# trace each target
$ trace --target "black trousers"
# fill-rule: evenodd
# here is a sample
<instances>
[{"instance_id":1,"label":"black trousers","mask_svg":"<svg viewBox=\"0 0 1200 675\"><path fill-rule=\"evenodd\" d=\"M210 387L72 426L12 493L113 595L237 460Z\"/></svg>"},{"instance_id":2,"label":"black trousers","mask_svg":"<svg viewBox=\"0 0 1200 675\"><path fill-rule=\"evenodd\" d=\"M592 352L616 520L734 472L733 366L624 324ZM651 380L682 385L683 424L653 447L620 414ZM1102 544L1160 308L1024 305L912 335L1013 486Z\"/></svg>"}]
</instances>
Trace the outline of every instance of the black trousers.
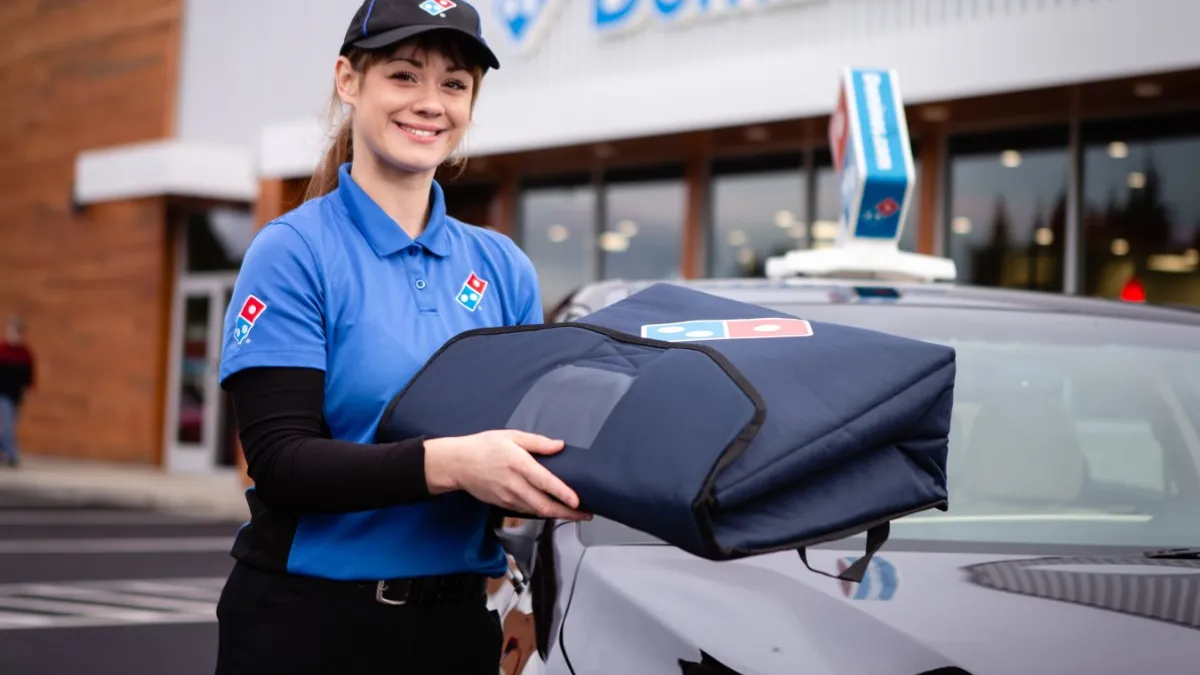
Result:
<instances>
[{"instance_id":1,"label":"black trousers","mask_svg":"<svg viewBox=\"0 0 1200 675\"><path fill-rule=\"evenodd\" d=\"M374 585L340 583L265 572L238 563L232 570L218 603L219 643L216 675L415 675L419 674L498 675L503 635L499 613L487 608L486 600L395 606L374 601Z\"/></svg>"}]
</instances>

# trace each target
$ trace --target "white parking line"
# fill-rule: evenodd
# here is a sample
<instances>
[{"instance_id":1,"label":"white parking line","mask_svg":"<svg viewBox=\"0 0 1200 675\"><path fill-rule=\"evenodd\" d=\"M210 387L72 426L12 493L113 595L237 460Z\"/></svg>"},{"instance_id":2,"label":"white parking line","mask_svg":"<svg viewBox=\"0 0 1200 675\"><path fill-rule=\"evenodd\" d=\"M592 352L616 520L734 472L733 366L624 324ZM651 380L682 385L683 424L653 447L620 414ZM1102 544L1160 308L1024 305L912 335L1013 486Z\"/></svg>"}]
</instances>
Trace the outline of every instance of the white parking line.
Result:
<instances>
[{"instance_id":1,"label":"white parking line","mask_svg":"<svg viewBox=\"0 0 1200 675\"><path fill-rule=\"evenodd\" d=\"M215 521L202 519L134 511L78 510L0 510L0 526L20 526L123 525L199 525L212 523Z\"/></svg>"},{"instance_id":2,"label":"white parking line","mask_svg":"<svg viewBox=\"0 0 1200 675\"><path fill-rule=\"evenodd\" d=\"M21 583L0 585L0 630L17 630L192 623L210 623L216 621L216 602L225 579L216 577L191 579L104 580L83 582Z\"/></svg>"},{"instance_id":3,"label":"white parking line","mask_svg":"<svg viewBox=\"0 0 1200 675\"><path fill-rule=\"evenodd\" d=\"M232 545L234 538L232 534L226 537L127 538L63 539L32 539L0 541L0 555L22 554L78 554L101 553L152 553L228 551Z\"/></svg>"}]
</instances>

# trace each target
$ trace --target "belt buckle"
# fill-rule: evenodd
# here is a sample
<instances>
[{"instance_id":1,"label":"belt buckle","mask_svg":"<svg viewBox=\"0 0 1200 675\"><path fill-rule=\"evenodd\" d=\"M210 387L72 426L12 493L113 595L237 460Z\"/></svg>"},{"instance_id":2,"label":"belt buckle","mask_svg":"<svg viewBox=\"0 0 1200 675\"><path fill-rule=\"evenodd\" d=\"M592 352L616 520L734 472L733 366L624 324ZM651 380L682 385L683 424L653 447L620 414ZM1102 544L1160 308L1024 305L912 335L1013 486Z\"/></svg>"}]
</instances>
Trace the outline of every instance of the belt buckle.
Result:
<instances>
[{"instance_id":1,"label":"belt buckle","mask_svg":"<svg viewBox=\"0 0 1200 675\"><path fill-rule=\"evenodd\" d=\"M393 600L386 597L385 593L388 589L387 581L383 580L377 581L377 586L375 598L378 603L387 605L398 606L407 604L407 599L403 600Z\"/></svg>"}]
</instances>

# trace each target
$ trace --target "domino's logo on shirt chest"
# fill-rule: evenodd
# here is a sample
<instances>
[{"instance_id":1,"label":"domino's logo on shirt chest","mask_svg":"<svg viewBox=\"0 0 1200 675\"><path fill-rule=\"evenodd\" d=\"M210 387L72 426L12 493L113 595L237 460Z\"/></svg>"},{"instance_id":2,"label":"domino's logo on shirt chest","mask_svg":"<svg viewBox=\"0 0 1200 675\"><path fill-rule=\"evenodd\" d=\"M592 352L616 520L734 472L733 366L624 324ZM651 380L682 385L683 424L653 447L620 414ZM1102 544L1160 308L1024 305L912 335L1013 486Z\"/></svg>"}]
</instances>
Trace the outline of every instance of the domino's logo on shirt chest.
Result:
<instances>
[{"instance_id":1,"label":"domino's logo on shirt chest","mask_svg":"<svg viewBox=\"0 0 1200 675\"><path fill-rule=\"evenodd\" d=\"M475 312L484 301L490 283L482 278L472 271L459 288L455 297L456 303L470 312Z\"/></svg>"}]
</instances>

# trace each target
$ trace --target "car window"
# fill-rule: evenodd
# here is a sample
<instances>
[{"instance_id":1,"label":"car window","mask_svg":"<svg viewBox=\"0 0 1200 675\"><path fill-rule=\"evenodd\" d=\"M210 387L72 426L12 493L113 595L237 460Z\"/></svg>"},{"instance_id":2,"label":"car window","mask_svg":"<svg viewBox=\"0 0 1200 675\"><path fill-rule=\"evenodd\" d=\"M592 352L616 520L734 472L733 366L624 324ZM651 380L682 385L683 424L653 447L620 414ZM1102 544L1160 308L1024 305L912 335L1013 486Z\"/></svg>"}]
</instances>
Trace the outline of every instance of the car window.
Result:
<instances>
[{"instance_id":1,"label":"car window","mask_svg":"<svg viewBox=\"0 0 1200 675\"><path fill-rule=\"evenodd\" d=\"M810 320L852 325L955 346L958 366L949 456L950 511L924 512L896 521L890 538L952 542L1042 543L1148 547L1200 546L1200 452L1200 327L1081 315L894 305L781 305L772 307ZM593 521L588 537L593 542L650 539L631 530Z\"/></svg>"}]
</instances>

